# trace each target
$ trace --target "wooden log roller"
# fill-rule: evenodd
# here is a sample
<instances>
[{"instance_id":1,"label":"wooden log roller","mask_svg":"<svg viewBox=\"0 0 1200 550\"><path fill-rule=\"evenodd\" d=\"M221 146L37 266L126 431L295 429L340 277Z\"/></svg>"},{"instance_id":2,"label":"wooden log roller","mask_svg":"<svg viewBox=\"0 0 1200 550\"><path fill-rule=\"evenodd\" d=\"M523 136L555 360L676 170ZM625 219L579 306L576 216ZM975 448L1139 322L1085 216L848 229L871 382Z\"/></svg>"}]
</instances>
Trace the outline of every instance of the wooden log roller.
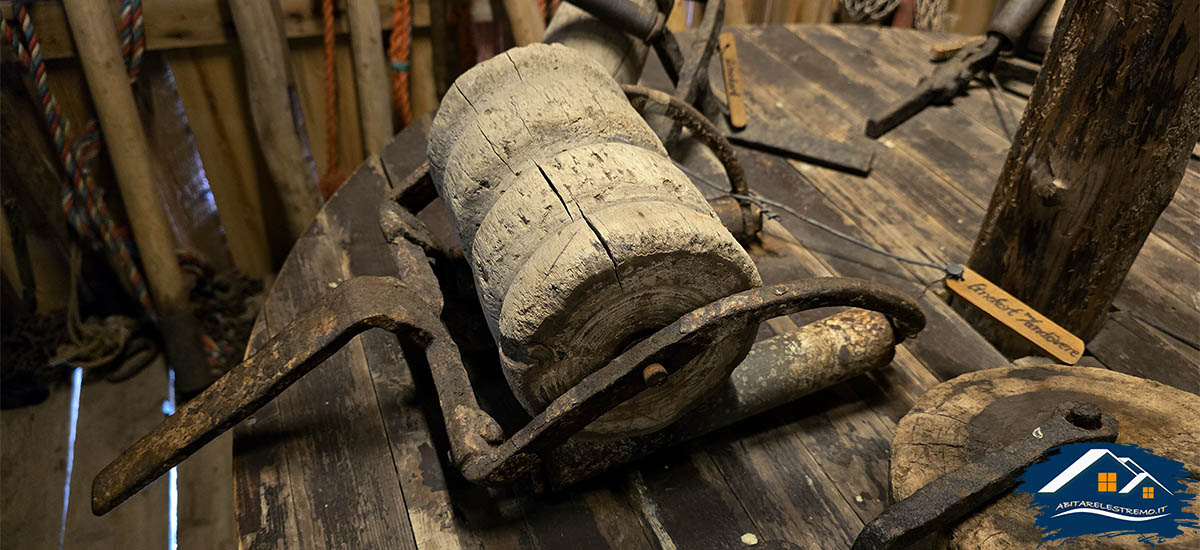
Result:
<instances>
[{"instance_id":1,"label":"wooden log roller","mask_svg":"<svg viewBox=\"0 0 1200 550\"><path fill-rule=\"evenodd\" d=\"M444 199L475 276L480 301L501 353L503 369L518 399L532 415L636 341L699 306L761 284L756 268L689 179L672 164L656 135L634 109L606 70L584 55L564 46L538 44L509 51L466 72L448 93L430 131L430 162L432 179ZM749 326L727 340L720 341L664 382L602 416L586 430L595 434L630 435L657 430L676 420L686 408L725 379L749 349L756 327Z\"/></svg>"},{"instance_id":2,"label":"wooden log roller","mask_svg":"<svg viewBox=\"0 0 1200 550\"><path fill-rule=\"evenodd\" d=\"M132 446L97 476L93 485L93 512L105 513L270 400L364 330L382 327L413 344L406 353L423 354L429 369L447 431L451 460L469 482L497 486L531 478L561 488L664 447L759 413L890 361L896 344L923 329L925 319L913 299L877 283L847 278L815 278L763 287L754 264L685 175L676 168L608 72L582 54L562 46L539 44L511 50L468 71L455 82L431 127L428 166L471 266L485 319L495 339L502 368L514 396L533 417L508 436L481 406L453 339L440 320L439 282L420 253L397 255L401 278L357 276L341 283L254 354ZM425 179L420 171L394 180L395 200L380 205L380 230L400 250L425 250L433 246L426 227L399 203L409 197L433 195L413 188ZM805 327L751 346L759 323L809 308L856 307Z\"/></svg>"}]
</instances>

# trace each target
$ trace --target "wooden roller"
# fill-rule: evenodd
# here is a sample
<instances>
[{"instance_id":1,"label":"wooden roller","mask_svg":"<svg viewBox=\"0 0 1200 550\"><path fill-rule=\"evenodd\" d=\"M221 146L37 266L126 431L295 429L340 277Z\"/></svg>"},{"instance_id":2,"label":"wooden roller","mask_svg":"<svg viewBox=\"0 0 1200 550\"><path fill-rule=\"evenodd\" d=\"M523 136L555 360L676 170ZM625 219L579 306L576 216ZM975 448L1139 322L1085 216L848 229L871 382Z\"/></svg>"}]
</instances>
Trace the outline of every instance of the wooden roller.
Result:
<instances>
[{"instance_id":1,"label":"wooden roller","mask_svg":"<svg viewBox=\"0 0 1200 550\"><path fill-rule=\"evenodd\" d=\"M648 50L645 42L597 19L569 2L561 2L544 32L543 42L563 45L583 53L594 60L621 84L635 84L641 74ZM656 2L652 0L631 0L644 10L657 10Z\"/></svg>"},{"instance_id":2,"label":"wooden roller","mask_svg":"<svg viewBox=\"0 0 1200 550\"><path fill-rule=\"evenodd\" d=\"M656 136L628 102L609 72L585 55L563 46L538 44L510 50L462 74L444 99L431 129L429 154L432 178L447 207L472 268L481 304L501 353L501 363L514 394L530 413L538 413L551 401L640 339L697 307L762 283L753 264L686 176L675 167ZM706 351L659 386L645 391L596 420L585 432L596 435L626 436L654 431L671 423L730 374L751 345L756 327L747 327L734 336L711 344Z\"/></svg>"}]
</instances>

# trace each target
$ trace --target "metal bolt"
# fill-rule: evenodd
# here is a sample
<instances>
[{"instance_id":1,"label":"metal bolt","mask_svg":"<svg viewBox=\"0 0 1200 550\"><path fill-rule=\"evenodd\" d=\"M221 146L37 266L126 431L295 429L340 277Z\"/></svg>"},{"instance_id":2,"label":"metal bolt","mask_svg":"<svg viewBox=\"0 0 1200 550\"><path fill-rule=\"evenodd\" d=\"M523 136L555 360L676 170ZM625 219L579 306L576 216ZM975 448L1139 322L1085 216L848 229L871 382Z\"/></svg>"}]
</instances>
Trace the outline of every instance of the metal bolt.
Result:
<instances>
[{"instance_id":1,"label":"metal bolt","mask_svg":"<svg viewBox=\"0 0 1200 550\"><path fill-rule=\"evenodd\" d=\"M658 386L664 383L669 373L660 363L652 363L644 368L643 373L643 378L646 384L650 386Z\"/></svg>"},{"instance_id":2,"label":"metal bolt","mask_svg":"<svg viewBox=\"0 0 1200 550\"><path fill-rule=\"evenodd\" d=\"M1092 430L1100 428L1102 424L1101 411L1096 405L1089 403L1071 402L1065 416L1067 421L1076 426L1085 429Z\"/></svg>"}]
</instances>

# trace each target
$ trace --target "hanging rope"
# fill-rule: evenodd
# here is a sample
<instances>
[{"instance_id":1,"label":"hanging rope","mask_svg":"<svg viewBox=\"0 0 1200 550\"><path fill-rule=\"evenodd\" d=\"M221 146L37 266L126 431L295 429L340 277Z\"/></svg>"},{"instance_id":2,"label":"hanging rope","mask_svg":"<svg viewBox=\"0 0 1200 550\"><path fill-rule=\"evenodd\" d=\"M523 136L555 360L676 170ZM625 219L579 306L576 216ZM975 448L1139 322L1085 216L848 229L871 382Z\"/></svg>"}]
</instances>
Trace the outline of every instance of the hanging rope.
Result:
<instances>
[{"instance_id":1,"label":"hanging rope","mask_svg":"<svg viewBox=\"0 0 1200 550\"><path fill-rule=\"evenodd\" d=\"M338 165L337 106L337 89L335 59L335 50L336 42L334 9L333 0L322 0L322 11L324 34L325 115L326 153L326 169L318 184L319 190L323 198L327 200L333 195L347 177L340 169Z\"/></svg>"},{"instance_id":2,"label":"hanging rope","mask_svg":"<svg viewBox=\"0 0 1200 550\"><path fill-rule=\"evenodd\" d=\"M122 22L120 33L122 45L122 55L126 64L131 83L135 81L139 73L145 46L145 38L142 11L142 0L122 0L120 10Z\"/></svg>"},{"instance_id":3,"label":"hanging rope","mask_svg":"<svg viewBox=\"0 0 1200 550\"><path fill-rule=\"evenodd\" d=\"M69 122L61 115L57 101L49 89L46 68L36 33L26 3L20 3L17 12L21 33L16 32L7 21L1 21L6 39L34 81L34 88L66 177L61 192L61 203L68 220L80 240L99 238L113 261L120 269L139 303L148 314L154 316L146 283L134 258L134 247L132 242L120 232L107 208L102 191L95 183L90 167L99 150L99 136L94 123L89 124L87 132L77 140L69 140Z\"/></svg>"},{"instance_id":4,"label":"hanging rope","mask_svg":"<svg viewBox=\"0 0 1200 550\"><path fill-rule=\"evenodd\" d=\"M395 107L399 114L403 127L409 125L412 120L408 84L411 32L411 0L397 0L393 11L392 28L389 39L389 59L392 72L392 94Z\"/></svg>"}]
</instances>

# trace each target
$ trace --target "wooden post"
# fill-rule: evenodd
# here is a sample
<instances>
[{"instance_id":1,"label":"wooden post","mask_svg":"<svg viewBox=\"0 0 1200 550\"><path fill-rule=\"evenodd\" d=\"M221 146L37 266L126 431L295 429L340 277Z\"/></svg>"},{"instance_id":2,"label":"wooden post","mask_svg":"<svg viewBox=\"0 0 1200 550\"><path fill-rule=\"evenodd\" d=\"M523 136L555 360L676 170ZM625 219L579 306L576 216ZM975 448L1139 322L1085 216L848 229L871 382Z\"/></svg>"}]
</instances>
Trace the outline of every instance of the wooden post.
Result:
<instances>
[{"instance_id":1,"label":"wooden post","mask_svg":"<svg viewBox=\"0 0 1200 550\"><path fill-rule=\"evenodd\" d=\"M113 20L108 1L103 0L67 0L63 3L105 138L125 207L141 257L171 366L177 373L177 388L185 394L201 390L211 381L211 374L201 355L199 329L190 309L187 284L176 258L173 232L155 186L149 146L139 115L120 50L116 28L108 23Z\"/></svg>"},{"instance_id":2,"label":"wooden post","mask_svg":"<svg viewBox=\"0 0 1200 550\"><path fill-rule=\"evenodd\" d=\"M299 237L315 217L319 203L315 176L293 114L287 46L278 2L271 0L233 0L229 4L243 56L252 117L264 157L284 207L286 220L293 238Z\"/></svg>"},{"instance_id":3,"label":"wooden post","mask_svg":"<svg viewBox=\"0 0 1200 550\"><path fill-rule=\"evenodd\" d=\"M354 71L357 87L364 148L367 156L377 153L393 138L392 111L389 82L385 71L386 67L379 9L377 0L347 0L347 11L349 18L351 44L354 61Z\"/></svg>"},{"instance_id":4,"label":"wooden post","mask_svg":"<svg viewBox=\"0 0 1200 550\"><path fill-rule=\"evenodd\" d=\"M511 26L513 37L517 46L522 46L540 42L545 30L545 23L535 0L502 0Z\"/></svg>"},{"instance_id":5,"label":"wooden post","mask_svg":"<svg viewBox=\"0 0 1200 550\"><path fill-rule=\"evenodd\" d=\"M1099 332L1107 311L1147 236L1175 193L1184 172L1189 152L1200 134L1200 4L1193 0L1111 1L1101 3L1072 0L1064 7L1051 47L997 185L969 261L969 266L1086 341ZM979 331L1007 355L1023 354L1032 348L1013 333L967 305L957 306Z\"/></svg>"}]
</instances>

